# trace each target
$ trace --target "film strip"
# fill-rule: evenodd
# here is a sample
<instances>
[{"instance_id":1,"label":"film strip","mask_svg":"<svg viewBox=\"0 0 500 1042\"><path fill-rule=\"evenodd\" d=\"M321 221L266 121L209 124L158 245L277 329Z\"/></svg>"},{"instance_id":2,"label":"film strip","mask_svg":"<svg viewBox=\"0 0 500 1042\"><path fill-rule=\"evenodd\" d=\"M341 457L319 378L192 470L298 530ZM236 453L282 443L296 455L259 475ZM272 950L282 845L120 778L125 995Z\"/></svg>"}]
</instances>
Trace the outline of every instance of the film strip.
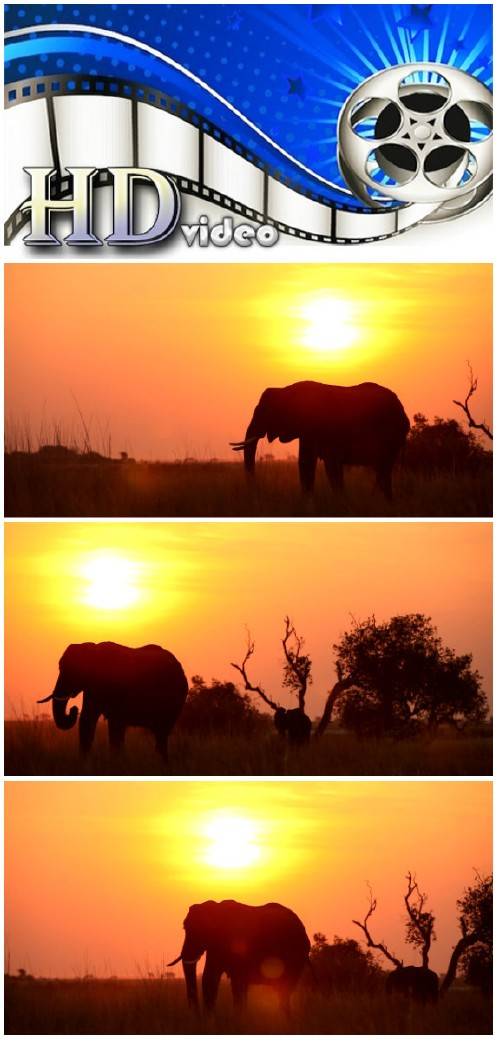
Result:
<instances>
[{"instance_id":1,"label":"film strip","mask_svg":"<svg viewBox=\"0 0 500 1042\"><path fill-rule=\"evenodd\" d=\"M112 166L148 167L172 176L181 192L216 204L256 223L273 225L281 233L312 242L331 244L356 244L383 240L404 232L429 215L436 206L412 204L376 212L358 205L338 204L319 191L307 189L268 164L206 118L178 100L155 89L109 77L54 75L16 82L5 87L6 157L6 197L8 218L5 224L5 244L10 245L31 217L19 209L29 194L29 180L23 168L27 166L51 166L57 171L53 181L53 198L67 198L72 192L71 180L65 173L66 168L92 165L98 169L97 187L111 183L105 168Z\"/></svg>"}]
</instances>

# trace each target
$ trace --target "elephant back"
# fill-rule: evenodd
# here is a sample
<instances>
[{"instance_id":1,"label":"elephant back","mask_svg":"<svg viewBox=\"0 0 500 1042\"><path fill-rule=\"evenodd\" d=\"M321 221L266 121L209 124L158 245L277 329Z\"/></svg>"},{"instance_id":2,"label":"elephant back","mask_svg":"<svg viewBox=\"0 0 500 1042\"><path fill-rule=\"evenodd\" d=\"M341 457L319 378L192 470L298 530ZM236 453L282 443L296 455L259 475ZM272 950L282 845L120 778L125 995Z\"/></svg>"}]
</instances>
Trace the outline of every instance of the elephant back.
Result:
<instances>
[{"instance_id":1,"label":"elephant back","mask_svg":"<svg viewBox=\"0 0 500 1042\"><path fill-rule=\"evenodd\" d=\"M172 653L156 645L149 645L139 648L132 648L110 642L105 642L96 646L93 664L93 676L89 684L100 697L104 715L118 711L130 725L153 726L166 718L176 719L187 697L188 682L181 664Z\"/></svg>"}]
</instances>

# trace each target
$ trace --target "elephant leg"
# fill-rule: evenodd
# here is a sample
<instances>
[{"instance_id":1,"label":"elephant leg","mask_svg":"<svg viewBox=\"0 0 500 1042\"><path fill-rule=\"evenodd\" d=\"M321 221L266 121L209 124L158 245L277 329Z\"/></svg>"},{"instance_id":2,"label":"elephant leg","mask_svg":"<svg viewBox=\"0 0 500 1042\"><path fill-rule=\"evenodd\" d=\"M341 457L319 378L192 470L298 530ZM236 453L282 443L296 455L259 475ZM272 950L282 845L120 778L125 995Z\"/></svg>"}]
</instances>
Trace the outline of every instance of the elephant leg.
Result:
<instances>
[{"instance_id":1,"label":"elephant leg","mask_svg":"<svg viewBox=\"0 0 500 1042\"><path fill-rule=\"evenodd\" d=\"M376 482L377 486L388 500L392 501L393 496L392 481L392 472L393 466L391 462L390 464L383 464L378 466L376 470Z\"/></svg>"},{"instance_id":2,"label":"elephant leg","mask_svg":"<svg viewBox=\"0 0 500 1042\"><path fill-rule=\"evenodd\" d=\"M287 1019L291 1017L291 1004L290 1006L291 995L289 987L282 986L277 988L278 999L280 1010Z\"/></svg>"},{"instance_id":3,"label":"elephant leg","mask_svg":"<svg viewBox=\"0 0 500 1042\"><path fill-rule=\"evenodd\" d=\"M82 708L79 719L79 746L81 755L86 755L89 753L93 743L96 727L100 714L84 695Z\"/></svg>"},{"instance_id":4,"label":"elephant leg","mask_svg":"<svg viewBox=\"0 0 500 1042\"><path fill-rule=\"evenodd\" d=\"M155 745L157 753L163 760L165 764L168 764L168 732L158 728L154 733L155 737Z\"/></svg>"},{"instance_id":5,"label":"elephant leg","mask_svg":"<svg viewBox=\"0 0 500 1042\"><path fill-rule=\"evenodd\" d=\"M211 960L207 953L206 961L202 977L202 990L204 1007L208 1013L213 1010L217 997L222 972L218 966Z\"/></svg>"},{"instance_id":6,"label":"elephant leg","mask_svg":"<svg viewBox=\"0 0 500 1042\"><path fill-rule=\"evenodd\" d=\"M298 460L299 474L302 491L305 493L312 493L314 486L317 459L317 455L315 451L308 442L301 438L299 441L299 453Z\"/></svg>"},{"instance_id":7,"label":"elephant leg","mask_svg":"<svg viewBox=\"0 0 500 1042\"><path fill-rule=\"evenodd\" d=\"M247 1001L248 985L246 981L238 977L234 978L231 978L231 988L234 1005L236 1009L241 1009L245 1007Z\"/></svg>"},{"instance_id":8,"label":"elephant leg","mask_svg":"<svg viewBox=\"0 0 500 1042\"><path fill-rule=\"evenodd\" d=\"M121 752L123 748L125 737L126 725L120 720L110 718L108 721L108 736L110 749L115 753Z\"/></svg>"},{"instance_id":9,"label":"elephant leg","mask_svg":"<svg viewBox=\"0 0 500 1042\"><path fill-rule=\"evenodd\" d=\"M331 487L335 490L342 490L344 487L344 472L342 463L333 457L329 456L324 459L325 470Z\"/></svg>"}]
</instances>

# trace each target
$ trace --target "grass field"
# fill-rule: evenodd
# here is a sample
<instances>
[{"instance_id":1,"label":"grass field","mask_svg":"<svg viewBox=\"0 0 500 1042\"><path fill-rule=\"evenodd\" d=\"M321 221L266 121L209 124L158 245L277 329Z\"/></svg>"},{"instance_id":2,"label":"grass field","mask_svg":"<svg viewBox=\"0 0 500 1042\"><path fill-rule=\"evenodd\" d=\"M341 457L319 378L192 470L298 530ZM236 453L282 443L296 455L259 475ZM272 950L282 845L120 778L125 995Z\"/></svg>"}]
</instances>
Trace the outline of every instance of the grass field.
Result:
<instances>
[{"instance_id":1,"label":"grass field","mask_svg":"<svg viewBox=\"0 0 500 1042\"><path fill-rule=\"evenodd\" d=\"M260 461L254 482L247 481L242 464L224 462L142 463L101 460L96 462L43 460L35 453L10 453L5 457L5 511L7 516L187 517L309 516L368 517L374 516L433 517L490 517L492 512L492 478L488 467L478 473L437 472L424 475L400 468L395 474L393 502L389 503L373 486L373 476L360 468L347 471L344 491L334 493L325 479L323 468L319 468L314 496L309 500L300 495L296 461Z\"/></svg>"},{"instance_id":2,"label":"grass field","mask_svg":"<svg viewBox=\"0 0 500 1042\"><path fill-rule=\"evenodd\" d=\"M5 772L9 775L161 775L167 773L174 776L217 775L486 775L492 774L492 739L486 728L478 733L443 732L432 739L426 737L397 741L390 739L359 739L349 734L332 729L319 740L302 749L289 748L271 729L253 737L242 737L231 735L196 735L175 731L170 740L168 769L156 753L152 738L144 732L133 728L128 731L124 753L112 755L107 746L107 728L101 722L90 757L84 760L79 757L77 727L69 732L59 732L51 720L24 720L5 721Z\"/></svg>"},{"instance_id":3,"label":"grass field","mask_svg":"<svg viewBox=\"0 0 500 1042\"><path fill-rule=\"evenodd\" d=\"M395 997L390 999L383 994L337 994L328 997L304 991L294 995L291 1019L285 1019L275 1008L269 993L257 990L251 992L247 1011L237 1015L233 1010L227 984L223 981L216 1010L212 1016L198 1019L187 1009L183 982L179 980L28 980L6 979L5 1026L7 1034L205 1034L257 1033L268 1034L292 1033L297 1034L489 1034L492 1030L491 1002L476 991L457 985L435 1005L422 1007Z\"/></svg>"}]
</instances>

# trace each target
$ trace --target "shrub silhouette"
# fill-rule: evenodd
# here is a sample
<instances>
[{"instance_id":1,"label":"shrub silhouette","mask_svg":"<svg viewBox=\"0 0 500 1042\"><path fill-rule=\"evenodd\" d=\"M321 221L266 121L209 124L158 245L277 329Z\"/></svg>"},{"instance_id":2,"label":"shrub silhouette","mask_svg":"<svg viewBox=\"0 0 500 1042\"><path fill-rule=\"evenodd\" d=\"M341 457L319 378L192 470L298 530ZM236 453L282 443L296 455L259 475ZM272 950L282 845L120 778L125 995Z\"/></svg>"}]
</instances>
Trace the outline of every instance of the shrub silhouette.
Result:
<instances>
[{"instance_id":1,"label":"shrub silhouette","mask_svg":"<svg viewBox=\"0 0 500 1042\"><path fill-rule=\"evenodd\" d=\"M464 430L456 420L436 417L432 423L420 412L413 416L413 425L407 438L404 454L404 466L415 471L429 472L435 470L457 473L467 471L475 473L492 464L492 452L485 449L473 432Z\"/></svg>"},{"instance_id":2,"label":"shrub silhouette","mask_svg":"<svg viewBox=\"0 0 500 1042\"><path fill-rule=\"evenodd\" d=\"M262 728L270 728L270 719L258 710L246 693L242 694L232 682L213 679L208 686L201 676L195 675L192 679L192 684L179 721L179 727L187 733L235 734L245 736L253 735Z\"/></svg>"},{"instance_id":3,"label":"shrub silhouette","mask_svg":"<svg viewBox=\"0 0 500 1042\"><path fill-rule=\"evenodd\" d=\"M373 991L380 987L384 974L371 952L365 952L355 939L335 936L330 944L323 933L316 933L313 938L314 942L311 949L310 958L315 978L321 991L328 992L360 991L365 992Z\"/></svg>"}]
</instances>

